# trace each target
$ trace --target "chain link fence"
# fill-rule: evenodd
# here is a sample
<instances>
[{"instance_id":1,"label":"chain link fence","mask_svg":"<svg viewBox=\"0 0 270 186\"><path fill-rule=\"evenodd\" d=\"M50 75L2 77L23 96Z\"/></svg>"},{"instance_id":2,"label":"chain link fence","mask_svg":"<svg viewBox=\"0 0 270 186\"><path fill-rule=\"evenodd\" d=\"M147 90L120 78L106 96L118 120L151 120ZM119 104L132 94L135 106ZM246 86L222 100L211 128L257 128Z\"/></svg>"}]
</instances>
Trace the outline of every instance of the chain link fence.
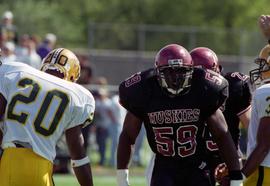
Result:
<instances>
[{"instance_id":1,"label":"chain link fence","mask_svg":"<svg viewBox=\"0 0 270 186\"><path fill-rule=\"evenodd\" d=\"M265 43L264 39L257 29L256 31L241 29L223 29L211 27L200 27L182 26L160 25L148 25L142 24L138 25L130 24L104 23L90 23L89 26L88 43L90 49L111 49L122 50L145 51L155 51L169 43L178 43L190 50L191 49L198 46L203 46L211 48L218 54L227 55L250 56L255 56Z\"/></svg>"},{"instance_id":2,"label":"chain link fence","mask_svg":"<svg viewBox=\"0 0 270 186\"><path fill-rule=\"evenodd\" d=\"M173 43L177 43L183 45L189 50L199 46L203 46L211 48L217 53L220 62L223 67L225 72L234 71L239 71L248 75L250 70L254 68L254 59L258 54L261 48L265 45L265 41L259 31L252 31L237 29L229 29L225 30L217 28L173 26L155 25L139 25L125 24L103 23L91 23L89 26L89 49L76 50L81 55L87 56L92 66L95 77L103 76L107 79L109 84L112 85L113 89L117 89L117 85L126 78L137 72L154 66L154 58L157 51L166 44Z\"/></svg>"}]
</instances>

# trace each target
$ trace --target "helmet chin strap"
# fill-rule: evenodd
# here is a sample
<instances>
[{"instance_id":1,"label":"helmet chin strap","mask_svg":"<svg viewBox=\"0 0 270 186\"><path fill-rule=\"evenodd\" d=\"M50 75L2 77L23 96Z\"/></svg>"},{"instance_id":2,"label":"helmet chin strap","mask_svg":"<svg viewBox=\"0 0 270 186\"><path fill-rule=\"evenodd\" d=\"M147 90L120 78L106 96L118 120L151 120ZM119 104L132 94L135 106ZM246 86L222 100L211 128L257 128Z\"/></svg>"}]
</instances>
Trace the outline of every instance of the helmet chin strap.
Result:
<instances>
[{"instance_id":1,"label":"helmet chin strap","mask_svg":"<svg viewBox=\"0 0 270 186\"><path fill-rule=\"evenodd\" d=\"M166 83L165 79L162 78L161 80L162 86L164 89L165 87L167 91L173 95L178 95L182 90L183 92L184 88L180 88L176 90L168 87L167 83Z\"/></svg>"},{"instance_id":2,"label":"helmet chin strap","mask_svg":"<svg viewBox=\"0 0 270 186\"><path fill-rule=\"evenodd\" d=\"M176 90L169 88L167 88L167 91L174 95L176 95L180 93L181 91L181 89Z\"/></svg>"}]
</instances>

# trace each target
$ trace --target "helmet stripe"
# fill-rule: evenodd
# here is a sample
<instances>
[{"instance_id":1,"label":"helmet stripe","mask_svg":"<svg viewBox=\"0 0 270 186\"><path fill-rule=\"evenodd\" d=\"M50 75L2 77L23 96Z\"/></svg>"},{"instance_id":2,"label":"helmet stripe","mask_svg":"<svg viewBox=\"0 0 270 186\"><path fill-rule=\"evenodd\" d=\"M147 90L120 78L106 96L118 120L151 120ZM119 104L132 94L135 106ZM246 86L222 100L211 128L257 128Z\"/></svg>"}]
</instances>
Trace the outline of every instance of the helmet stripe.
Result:
<instances>
[{"instance_id":1,"label":"helmet stripe","mask_svg":"<svg viewBox=\"0 0 270 186\"><path fill-rule=\"evenodd\" d=\"M65 49L61 48L58 48L60 49L57 49L54 53L52 57L51 63L54 64L56 64L54 63L58 60L57 59L62 51Z\"/></svg>"}]
</instances>

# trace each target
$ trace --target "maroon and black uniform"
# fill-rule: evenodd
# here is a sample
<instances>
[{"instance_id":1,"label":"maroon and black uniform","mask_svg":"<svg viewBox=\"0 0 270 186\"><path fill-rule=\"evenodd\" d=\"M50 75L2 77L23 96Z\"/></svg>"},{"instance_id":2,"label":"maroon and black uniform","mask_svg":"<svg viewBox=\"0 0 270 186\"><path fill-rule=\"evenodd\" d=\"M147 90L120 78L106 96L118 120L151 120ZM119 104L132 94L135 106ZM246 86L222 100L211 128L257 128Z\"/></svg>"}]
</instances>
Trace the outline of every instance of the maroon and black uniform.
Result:
<instances>
[{"instance_id":1,"label":"maroon and black uniform","mask_svg":"<svg viewBox=\"0 0 270 186\"><path fill-rule=\"evenodd\" d=\"M233 140L236 147L240 152L239 148L240 130L240 121L239 116L243 113L250 109L251 99L252 95L251 94L249 82L249 76L243 74L239 72L227 72L224 76L227 81L228 81L229 85L229 96L226 101L223 113ZM206 143L208 151L207 153L208 159L208 163L212 169L212 173L217 165L218 164L223 162L219 157L217 145L214 144L211 137L207 131L206 134ZM214 181L214 175L211 179Z\"/></svg>"},{"instance_id":2,"label":"maroon and black uniform","mask_svg":"<svg viewBox=\"0 0 270 186\"><path fill-rule=\"evenodd\" d=\"M232 73L228 73L224 76L227 80L229 84L229 96L227 100L225 105L225 109L223 113L225 118L228 125L229 130L231 134L236 147L238 147L239 143L240 134L239 123L240 121L238 116L245 112L250 108L251 102L251 94L249 82L249 76L243 74L238 72L230 72Z\"/></svg>"},{"instance_id":3,"label":"maroon and black uniform","mask_svg":"<svg viewBox=\"0 0 270 186\"><path fill-rule=\"evenodd\" d=\"M221 76L213 71L194 68L194 72L192 78L191 88L189 92L185 94L172 97L163 91L157 80L156 74L154 69L150 69L136 74L121 83L119 88L120 102L126 109L142 120L145 126L148 141L152 150L156 155L156 159L151 184L157 186L169 186L184 185L189 186L202 185L200 186L209 185L209 181L204 173L202 163L205 153L205 148L203 134L205 121L210 116L222 105L228 96L228 82Z\"/></svg>"}]
</instances>

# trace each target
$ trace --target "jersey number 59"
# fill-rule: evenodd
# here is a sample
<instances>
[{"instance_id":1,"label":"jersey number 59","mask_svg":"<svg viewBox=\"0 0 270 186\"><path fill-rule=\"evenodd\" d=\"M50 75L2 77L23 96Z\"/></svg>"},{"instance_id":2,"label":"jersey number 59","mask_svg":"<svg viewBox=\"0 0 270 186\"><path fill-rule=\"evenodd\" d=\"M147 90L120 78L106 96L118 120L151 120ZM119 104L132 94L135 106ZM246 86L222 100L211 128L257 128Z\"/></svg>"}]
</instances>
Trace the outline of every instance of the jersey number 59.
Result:
<instances>
[{"instance_id":1,"label":"jersey number 59","mask_svg":"<svg viewBox=\"0 0 270 186\"><path fill-rule=\"evenodd\" d=\"M177 129L176 136L176 140L173 140L173 128L171 127L153 128L155 134L155 138L157 146L157 151L161 154L165 156L173 156L177 155L182 157L186 157L191 155L195 153L197 144L196 139L197 130L198 130L196 126L192 125L188 125L186 126L182 126ZM178 146L176 152L177 150L177 154L175 154L175 145L177 145Z\"/></svg>"}]
</instances>

